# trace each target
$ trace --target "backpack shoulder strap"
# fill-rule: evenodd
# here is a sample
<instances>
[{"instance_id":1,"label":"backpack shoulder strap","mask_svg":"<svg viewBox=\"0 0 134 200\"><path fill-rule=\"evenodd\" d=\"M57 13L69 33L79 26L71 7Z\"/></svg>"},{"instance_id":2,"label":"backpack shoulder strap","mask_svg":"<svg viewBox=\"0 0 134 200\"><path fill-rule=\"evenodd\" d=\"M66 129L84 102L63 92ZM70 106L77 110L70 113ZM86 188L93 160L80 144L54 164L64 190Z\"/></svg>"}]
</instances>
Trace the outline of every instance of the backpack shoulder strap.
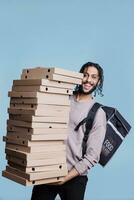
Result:
<instances>
[{"instance_id":1,"label":"backpack shoulder strap","mask_svg":"<svg viewBox=\"0 0 134 200\"><path fill-rule=\"evenodd\" d=\"M90 110L89 111L87 116L85 117L87 118L85 118L81 121L79 123L75 128L75 129L73 130L78 131L79 127L85 123L86 122L92 121L90 127L91 125L91 128L89 127L91 130L92 126L92 124L97 111L99 107L103 106L102 105L98 103L94 103L94 104ZM88 127L90 123L86 123L87 125Z\"/></svg>"},{"instance_id":2,"label":"backpack shoulder strap","mask_svg":"<svg viewBox=\"0 0 134 200\"><path fill-rule=\"evenodd\" d=\"M101 104L97 103L95 103L89 111L87 116L86 119L86 131L85 129L82 145L82 157L85 155L87 147L87 142L90 131L92 128L93 122L98 109L102 106Z\"/></svg>"},{"instance_id":3,"label":"backpack shoulder strap","mask_svg":"<svg viewBox=\"0 0 134 200\"><path fill-rule=\"evenodd\" d=\"M89 132L91 130L95 116L98 110L102 105L98 103L94 103L94 104L90 110L89 110L86 120L86 129L88 129L87 132Z\"/></svg>"}]
</instances>

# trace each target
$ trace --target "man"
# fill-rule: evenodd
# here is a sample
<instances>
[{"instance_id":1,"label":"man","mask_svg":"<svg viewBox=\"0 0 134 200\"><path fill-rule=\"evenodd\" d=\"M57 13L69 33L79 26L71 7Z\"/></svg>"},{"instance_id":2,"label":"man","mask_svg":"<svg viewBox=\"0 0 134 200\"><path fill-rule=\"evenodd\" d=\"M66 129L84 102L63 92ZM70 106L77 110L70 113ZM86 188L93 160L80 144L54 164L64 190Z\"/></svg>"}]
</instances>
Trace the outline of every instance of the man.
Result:
<instances>
[{"instance_id":1,"label":"man","mask_svg":"<svg viewBox=\"0 0 134 200\"><path fill-rule=\"evenodd\" d=\"M98 94L102 96L103 82L104 77L103 76L103 70L97 63L88 62L82 66L80 72L84 74L83 81L82 79L82 84L77 86L74 92L74 95L70 98L71 102L69 119L68 130L68 137L66 143L66 154L67 158L68 174L63 181L56 184L47 184L34 186L31 200L54 200L57 194L59 194L62 200L83 200L87 182L88 178L87 179L87 174L88 170L92 168L99 160L101 150L105 135L106 129L106 117L104 112L100 107L97 112L94 120L92 129L91 129L87 143L87 148L84 157L82 157L82 143L85 129L84 125L80 126L79 130L77 131L74 130L77 125L80 121L86 117L89 111L95 102L95 101L92 95L94 92L95 96Z\"/></svg>"}]
</instances>

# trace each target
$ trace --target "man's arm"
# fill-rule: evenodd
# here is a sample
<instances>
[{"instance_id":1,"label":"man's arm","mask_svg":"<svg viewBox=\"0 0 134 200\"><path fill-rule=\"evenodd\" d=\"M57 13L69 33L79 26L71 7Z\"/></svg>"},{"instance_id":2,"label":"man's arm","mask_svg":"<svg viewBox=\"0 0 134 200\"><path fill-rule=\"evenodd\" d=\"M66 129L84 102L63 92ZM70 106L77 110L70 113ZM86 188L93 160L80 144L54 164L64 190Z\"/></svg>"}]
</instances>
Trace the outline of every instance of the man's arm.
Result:
<instances>
[{"instance_id":1,"label":"man's arm","mask_svg":"<svg viewBox=\"0 0 134 200\"><path fill-rule=\"evenodd\" d=\"M90 132L89 137L87 143L87 149L86 153L82 159L76 163L74 167L68 174L65 178L63 178L65 179L57 184L61 185L75 177L79 175L81 175L87 171L87 170L92 168L96 163L98 163L100 156L101 150L105 135L106 131L106 117L105 112L101 109L99 109L96 115L92 129Z\"/></svg>"},{"instance_id":2,"label":"man's arm","mask_svg":"<svg viewBox=\"0 0 134 200\"><path fill-rule=\"evenodd\" d=\"M56 184L61 185L68 181L77 176L79 176L79 175L78 171L74 168L70 171L69 172L67 175L67 176L64 177L64 180Z\"/></svg>"}]
</instances>

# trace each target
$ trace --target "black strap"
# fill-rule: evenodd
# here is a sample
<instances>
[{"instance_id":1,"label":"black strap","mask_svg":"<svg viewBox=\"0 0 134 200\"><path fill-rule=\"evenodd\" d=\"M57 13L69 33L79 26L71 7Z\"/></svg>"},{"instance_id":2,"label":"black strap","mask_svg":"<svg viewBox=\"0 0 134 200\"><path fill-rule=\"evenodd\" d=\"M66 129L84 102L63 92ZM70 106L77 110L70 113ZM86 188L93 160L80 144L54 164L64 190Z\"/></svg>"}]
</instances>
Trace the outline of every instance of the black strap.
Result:
<instances>
[{"instance_id":1,"label":"black strap","mask_svg":"<svg viewBox=\"0 0 134 200\"><path fill-rule=\"evenodd\" d=\"M83 139L82 146L82 157L85 155L87 147L87 142L90 131L92 128L93 122L97 111L102 105L98 103L95 103L89 111L87 117L82 120L75 128L75 131L78 131L79 127L83 124L86 123L85 128L86 128Z\"/></svg>"}]
</instances>

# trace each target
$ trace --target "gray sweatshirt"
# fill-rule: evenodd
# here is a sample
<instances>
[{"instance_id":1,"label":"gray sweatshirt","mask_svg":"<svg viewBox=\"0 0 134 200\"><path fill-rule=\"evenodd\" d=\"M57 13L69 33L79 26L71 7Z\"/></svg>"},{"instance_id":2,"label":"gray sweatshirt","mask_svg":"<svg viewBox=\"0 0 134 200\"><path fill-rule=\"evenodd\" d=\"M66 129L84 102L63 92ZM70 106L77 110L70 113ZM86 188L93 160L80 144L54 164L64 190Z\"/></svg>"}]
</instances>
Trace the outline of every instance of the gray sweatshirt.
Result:
<instances>
[{"instance_id":1,"label":"gray sweatshirt","mask_svg":"<svg viewBox=\"0 0 134 200\"><path fill-rule=\"evenodd\" d=\"M85 125L80 126L79 130L78 131L74 131L74 129L79 122L86 117L89 111L95 102L94 98L87 101L85 101L77 102L73 96L69 99L71 100L71 104L69 117L68 132L68 137L66 141L66 151L68 171L69 171L74 167L75 167L79 174L82 175L86 175L88 170L89 169L95 165L99 161L101 150L105 135L106 131L106 117L105 113L102 108L99 108L97 112L94 120L92 129L91 129L87 143L87 149L86 153L82 159L82 141L84 136L85 126Z\"/></svg>"}]
</instances>

